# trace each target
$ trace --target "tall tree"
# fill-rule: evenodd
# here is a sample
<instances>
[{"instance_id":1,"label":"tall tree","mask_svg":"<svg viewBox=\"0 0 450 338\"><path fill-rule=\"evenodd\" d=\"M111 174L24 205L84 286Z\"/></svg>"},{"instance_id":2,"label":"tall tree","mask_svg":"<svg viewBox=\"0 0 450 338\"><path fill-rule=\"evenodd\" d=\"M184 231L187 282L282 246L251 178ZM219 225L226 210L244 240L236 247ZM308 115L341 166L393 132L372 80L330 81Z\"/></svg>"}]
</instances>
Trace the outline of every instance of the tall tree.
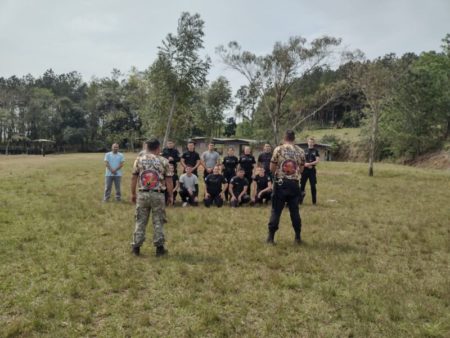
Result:
<instances>
[{"instance_id":1,"label":"tall tree","mask_svg":"<svg viewBox=\"0 0 450 338\"><path fill-rule=\"evenodd\" d=\"M206 77L211 63L209 58L202 59L198 52L203 49L204 23L199 14L192 15L187 12L183 12L178 22L177 35L168 34L162 45L159 49L158 58L155 63L158 67L154 70L159 72L170 94L171 99L170 108L167 121L163 144L166 144L168 137L169 137L173 118L178 101L190 94L194 88L203 86L206 82Z\"/></svg>"},{"instance_id":2,"label":"tall tree","mask_svg":"<svg viewBox=\"0 0 450 338\"><path fill-rule=\"evenodd\" d=\"M367 113L369 117L370 125L368 148L368 161L369 165L368 172L369 176L374 176L374 164L376 152L379 140L379 124L382 114L391 102L393 97L392 93L394 80L396 74L393 68L394 55L388 55L373 61L362 61L358 60L352 64L348 73L350 82L353 87L362 92L365 98L367 106ZM360 54L357 58L361 59L364 55Z\"/></svg>"},{"instance_id":3,"label":"tall tree","mask_svg":"<svg viewBox=\"0 0 450 338\"><path fill-rule=\"evenodd\" d=\"M270 119L273 138L275 143L279 143L280 137L280 125L282 120L286 113L282 106L284 101L292 86L295 79L309 73L315 69L326 64L327 58L331 52L331 48L340 44L341 40L336 38L326 36L312 41L308 47L306 38L298 36L290 38L287 43L276 42L271 53L267 55L258 56L248 51L243 51L237 42L229 42L228 49L223 46L217 47L217 52L224 63L244 76L248 81L250 86L253 86L258 91L260 99Z\"/></svg>"}]
</instances>

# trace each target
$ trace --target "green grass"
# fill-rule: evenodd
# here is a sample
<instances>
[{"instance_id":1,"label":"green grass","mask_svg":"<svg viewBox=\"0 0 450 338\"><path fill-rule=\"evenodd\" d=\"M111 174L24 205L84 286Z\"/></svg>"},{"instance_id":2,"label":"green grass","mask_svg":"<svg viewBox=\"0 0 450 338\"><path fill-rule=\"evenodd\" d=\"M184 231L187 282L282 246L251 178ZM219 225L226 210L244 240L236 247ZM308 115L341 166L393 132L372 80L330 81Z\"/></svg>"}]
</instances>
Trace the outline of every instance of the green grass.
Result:
<instances>
[{"instance_id":1,"label":"green grass","mask_svg":"<svg viewBox=\"0 0 450 338\"><path fill-rule=\"evenodd\" d=\"M0 337L71 337L88 336L111 337L434 337L450 337L450 287L449 278L450 248L449 237L450 173L377 163L373 179L366 176L367 165L354 163L321 163L319 167L318 207L311 206L309 194L301 210L305 245L298 247L293 244L293 232L285 209L275 247L264 244L269 208L215 209L175 208L168 210L169 223L165 226L169 257L157 260L149 240L142 248L142 257L136 258L129 254L135 208L128 202L103 204L103 154L76 154L44 157L0 157ZM127 155L127 162L123 184L124 197L128 199L132 155Z\"/></svg>"},{"instance_id":2,"label":"green grass","mask_svg":"<svg viewBox=\"0 0 450 338\"><path fill-rule=\"evenodd\" d=\"M342 128L338 129L324 129L304 130L299 133L298 139L306 141L309 136L314 136L318 143L325 135L332 135L340 138L340 139L354 143L358 142L360 139L360 128Z\"/></svg>"}]
</instances>

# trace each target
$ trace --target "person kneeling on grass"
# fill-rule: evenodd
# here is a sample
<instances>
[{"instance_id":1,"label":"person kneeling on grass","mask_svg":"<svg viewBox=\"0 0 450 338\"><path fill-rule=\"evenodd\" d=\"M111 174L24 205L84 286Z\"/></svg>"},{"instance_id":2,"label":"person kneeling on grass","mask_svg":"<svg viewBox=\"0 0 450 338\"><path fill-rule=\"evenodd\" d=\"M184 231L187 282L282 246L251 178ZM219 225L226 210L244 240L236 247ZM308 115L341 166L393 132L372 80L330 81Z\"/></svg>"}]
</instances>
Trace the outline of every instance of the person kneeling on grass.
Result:
<instances>
[{"instance_id":1,"label":"person kneeling on grass","mask_svg":"<svg viewBox=\"0 0 450 338\"><path fill-rule=\"evenodd\" d=\"M249 184L247 179L244 177L245 173L244 169L239 169L236 176L231 179L229 186L229 190L231 197L231 201L230 203L231 207L237 207L241 205L250 201L250 197L247 193Z\"/></svg>"},{"instance_id":2,"label":"person kneeling on grass","mask_svg":"<svg viewBox=\"0 0 450 338\"><path fill-rule=\"evenodd\" d=\"M213 169L213 173L209 174L205 179L205 195L204 202L205 206L209 208L212 204L216 204L217 207L222 207L224 202L224 194L227 187L227 182L223 175L220 174L221 166L217 164Z\"/></svg>"},{"instance_id":3,"label":"person kneeling on grass","mask_svg":"<svg viewBox=\"0 0 450 338\"><path fill-rule=\"evenodd\" d=\"M264 201L266 204L271 200L272 188L272 181L270 177L265 173L265 169L261 167L256 169L256 174L253 181L254 188L252 189L253 193L252 202L254 204L259 204L261 205Z\"/></svg>"},{"instance_id":4,"label":"person kneeling on grass","mask_svg":"<svg viewBox=\"0 0 450 338\"><path fill-rule=\"evenodd\" d=\"M189 204L193 206L198 206L198 180L197 176L192 173L193 168L190 166L185 166L186 173L181 175L179 180L180 184L180 196L183 202L182 206L185 207Z\"/></svg>"}]
</instances>

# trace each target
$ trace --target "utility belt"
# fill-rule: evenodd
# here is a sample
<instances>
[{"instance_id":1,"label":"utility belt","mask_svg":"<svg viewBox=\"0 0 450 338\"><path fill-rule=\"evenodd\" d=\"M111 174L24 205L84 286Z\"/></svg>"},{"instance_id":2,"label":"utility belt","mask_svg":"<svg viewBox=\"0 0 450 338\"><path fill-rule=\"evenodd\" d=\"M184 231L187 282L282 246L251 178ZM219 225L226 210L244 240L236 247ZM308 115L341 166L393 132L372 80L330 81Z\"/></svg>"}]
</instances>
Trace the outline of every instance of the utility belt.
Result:
<instances>
[{"instance_id":1,"label":"utility belt","mask_svg":"<svg viewBox=\"0 0 450 338\"><path fill-rule=\"evenodd\" d=\"M145 192L146 193L150 192L165 193L166 190L156 189L152 190L154 189L140 189L138 190L141 194L141 192Z\"/></svg>"},{"instance_id":2,"label":"utility belt","mask_svg":"<svg viewBox=\"0 0 450 338\"><path fill-rule=\"evenodd\" d=\"M299 180L297 179L280 178L275 177L273 182L280 186L284 184L282 183L294 183L298 185L299 184Z\"/></svg>"}]
</instances>

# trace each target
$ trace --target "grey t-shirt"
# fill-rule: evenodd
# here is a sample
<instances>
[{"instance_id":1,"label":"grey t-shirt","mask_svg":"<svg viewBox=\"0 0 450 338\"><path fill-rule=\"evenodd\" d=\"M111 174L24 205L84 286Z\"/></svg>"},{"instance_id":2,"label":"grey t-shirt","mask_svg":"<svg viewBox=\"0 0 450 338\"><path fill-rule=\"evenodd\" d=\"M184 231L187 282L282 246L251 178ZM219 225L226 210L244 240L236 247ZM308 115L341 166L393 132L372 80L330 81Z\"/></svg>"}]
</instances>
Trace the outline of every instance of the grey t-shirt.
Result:
<instances>
[{"instance_id":1,"label":"grey t-shirt","mask_svg":"<svg viewBox=\"0 0 450 338\"><path fill-rule=\"evenodd\" d=\"M220 155L218 152L214 151L210 152L211 151L206 151L202 153L201 158L204 161L207 168L212 168L217 164L219 159L220 159Z\"/></svg>"},{"instance_id":2,"label":"grey t-shirt","mask_svg":"<svg viewBox=\"0 0 450 338\"><path fill-rule=\"evenodd\" d=\"M197 183L198 185L198 179L196 175L192 174L190 177L186 174L182 174L180 177L179 182L184 185L184 188L189 189L193 190L191 191L196 191L195 186Z\"/></svg>"}]
</instances>

